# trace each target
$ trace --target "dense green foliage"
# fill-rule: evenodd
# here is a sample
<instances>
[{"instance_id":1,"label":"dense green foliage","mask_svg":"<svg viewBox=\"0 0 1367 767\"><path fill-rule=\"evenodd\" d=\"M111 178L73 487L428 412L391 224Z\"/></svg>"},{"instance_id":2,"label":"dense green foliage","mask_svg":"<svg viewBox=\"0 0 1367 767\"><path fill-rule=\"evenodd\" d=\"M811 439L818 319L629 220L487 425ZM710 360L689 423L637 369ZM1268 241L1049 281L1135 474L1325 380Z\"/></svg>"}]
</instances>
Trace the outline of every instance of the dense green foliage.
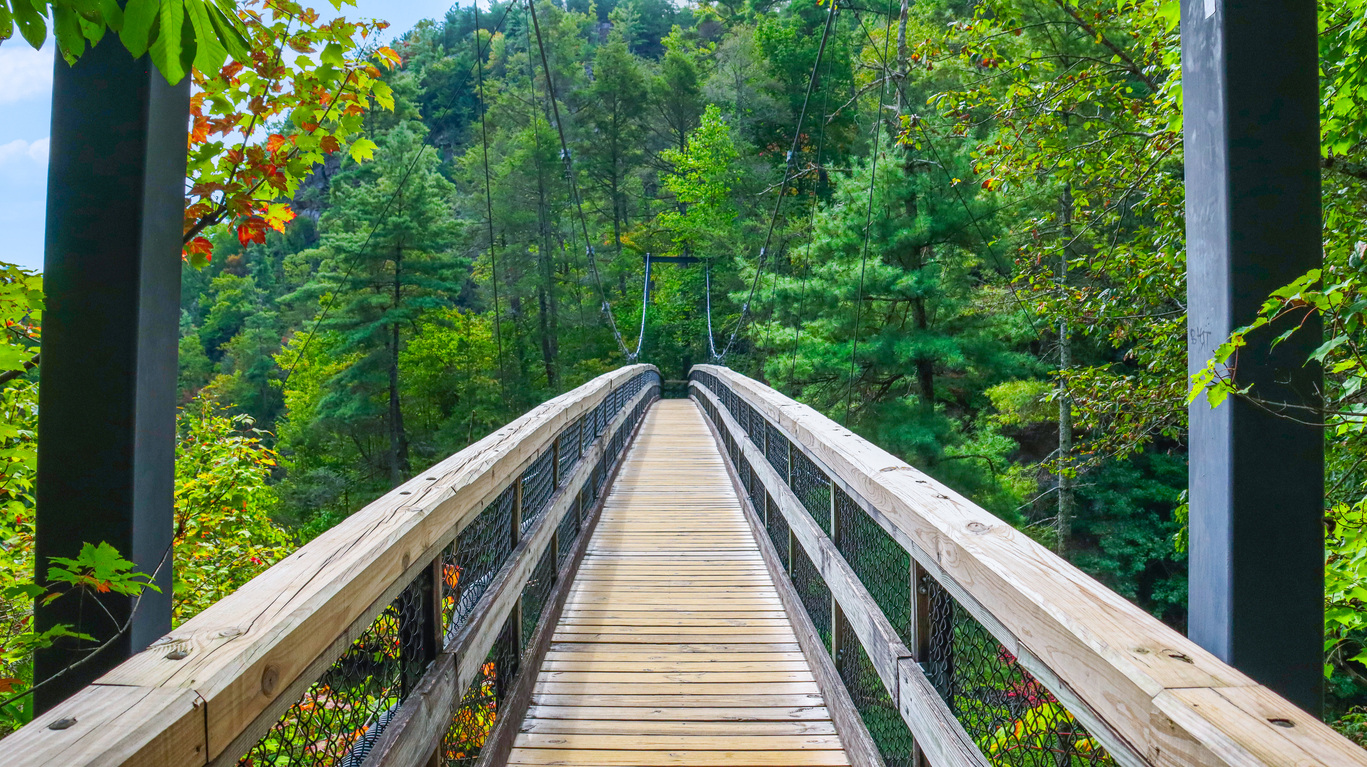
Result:
<instances>
[{"instance_id":1,"label":"dense green foliage","mask_svg":"<svg viewBox=\"0 0 1367 767\"><path fill-rule=\"evenodd\" d=\"M365 69L349 30L317 33L346 47L348 65L371 77L332 132L353 145L309 148L310 169L235 220L214 220L183 277L180 389L183 403L176 589L199 589L177 606L184 618L407 477L543 401L628 360L642 326L641 356L673 380L714 357L807 403L954 487L1175 627L1185 627L1186 345L1180 70L1176 4L1159 0L942 0L839 10L811 82L831 5L815 0L675 6L664 0L538 2L535 27L524 3L494 1L486 8L459 7L400 36L394 70ZM1363 300L1363 111L1364 0L1322 1L1326 267L1274 297L1250 334L1319 310L1328 330L1321 356L1331 373L1327 665L1330 713L1360 737L1367 684L1367 449L1361 416L1367 305ZM5 555L30 570L33 372L4 388ZM318 127L284 121L264 139L271 153L309 145ZM15 331L2 366L20 368L36 338ZM696 257L694 264L656 264L643 305L646 255ZM21 633L28 604L6 601L0 621ZM1214 396L1248 396L1211 373ZM0 310L29 326L29 302L10 312L0 291ZM5 656L10 678L23 678L19 651Z\"/></svg>"}]
</instances>

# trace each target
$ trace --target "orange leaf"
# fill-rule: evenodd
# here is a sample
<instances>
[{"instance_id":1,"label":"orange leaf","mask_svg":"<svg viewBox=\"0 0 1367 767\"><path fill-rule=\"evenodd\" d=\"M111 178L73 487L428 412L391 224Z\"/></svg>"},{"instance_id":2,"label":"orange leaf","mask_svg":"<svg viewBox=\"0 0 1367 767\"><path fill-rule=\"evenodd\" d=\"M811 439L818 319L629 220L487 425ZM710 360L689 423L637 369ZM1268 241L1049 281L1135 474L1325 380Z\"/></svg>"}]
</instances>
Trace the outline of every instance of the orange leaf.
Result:
<instances>
[{"instance_id":1,"label":"orange leaf","mask_svg":"<svg viewBox=\"0 0 1367 767\"><path fill-rule=\"evenodd\" d=\"M382 46L377 49L376 53L382 56L396 66L402 64L402 58L398 53L388 46Z\"/></svg>"},{"instance_id":2,"label":"orange leaf","mask_svg":"<svg viewBox=\"0 0 1367 767\"><path fill-rule=\"evenodd\" d=\"M237 226L237 236L242 246L246 247L251 243L264 244L266 223L263 219L257 216L250 216Z\"/></svg>"},{"instance_id":3,"label":"orange leaf","mask_svg":"<svg viewBox=\"0 0 1367 767\"><path fill-rule=\"evenodd\" d=\"M0 694L10 694L14 691L14 687L19 684L22 684L22 680L15 678L0 678Z\"/></svg>"},{"instance_id":4,"label":"orange leaf","mask_svg":"<svg viewBox=\"0 0 1367 767\"><path fill-rule=\"evenodd\" d=\"M211 258L213 247L210 241L204 237L200 236L194 238L191 242L186 245L185 250L187 254L196 255L203 255L207 261Z\"/></svg>"},{"instance_id":5,"label":"orange leaf","mask_svg":"<svg viewBox=\"0 0 1367 767\"><path fill-rule=\"evenodd\" d=\"M322 150L326 153L330 153L338 151L341 147L339 141L332 135L322 137L320 144Z\"/></svg>"},{"instance_id":6,"label":"orange leaf","mask_svg":"<svg viewBox=\"0 0 1367 767\"><path fill-rule=\"evenodd\" d=\"M277 151L285 144L286 140L284 136L279 134L272 134L267 138L266 147L268 151L273 153Z\"/></svg>"}]
</instances>

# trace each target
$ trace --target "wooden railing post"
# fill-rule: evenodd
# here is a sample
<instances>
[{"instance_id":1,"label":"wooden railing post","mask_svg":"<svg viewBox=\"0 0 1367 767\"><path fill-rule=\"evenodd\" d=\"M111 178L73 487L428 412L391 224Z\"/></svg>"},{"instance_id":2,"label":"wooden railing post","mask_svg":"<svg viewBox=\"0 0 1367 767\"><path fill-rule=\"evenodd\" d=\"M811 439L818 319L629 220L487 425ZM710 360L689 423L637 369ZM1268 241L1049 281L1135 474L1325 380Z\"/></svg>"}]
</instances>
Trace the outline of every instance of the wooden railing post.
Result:
<instances>
[{"instance_id":1,"label":"wooden railing post","mask_svg":"<svg viewBox=\"0 0 1367 767\"><path fill-rule=\"evenodd\" d=\"M840 655L843 649L841 645L842 625L844 614L833 589L830 597L831 603L832 625L832 655L835 659L839 668ZM838 505L836 501L836 487L832 481L830 488L829 520L830 524L830 537L839 552L843 552L841 529L841 522ZM791 487L792 465L792 445L790 441L789 446L789 483Z\"/></svg>"},{"instance_id":2,"label":"wooden railing post","mask_svg":"<svg viewBox=\"0 0 1367 767\"><path fill-rule=\"evenodd\" d=\"M523 488L522 475L519 475L514 483L514 497L511 515L511 547L515 549L521 538L522 515L523 509ZM513 641L516 645L517 654L520 656L522 650L521 641L521 631L523 607L521 595L519 595L511 611L516 629L513 633Z\"/></svg>"},{"instance_id":3,"label":"wooden railing post","mask_svg":"<svg viewBox=\"0 0 1367 767\"><path fill-rule=\"evenodd\" d=\"M909 574L909 592L911 601L909 615L909 649L913 652L914 659L929 677L931 613L928 574L914 558L910 560ZM919 743L915 743L913 762L914 767L931 767Z\"/></svg>"},{"instance_id":4,"label":"wooden railing post","mask_svg":"<svg viewBox=\"0 0 1367 767\"><path fill-rule=\"evenodd\" d=\"M440 650L441 616L439 579L437 574L441 559L439 555L432 565L421 570L407 588L407 593L399 602L406 607L399 611L398 622L400 665L400 686L404 698L410 693L429 665L436 657Z\"/></svg>"}]
</instances>

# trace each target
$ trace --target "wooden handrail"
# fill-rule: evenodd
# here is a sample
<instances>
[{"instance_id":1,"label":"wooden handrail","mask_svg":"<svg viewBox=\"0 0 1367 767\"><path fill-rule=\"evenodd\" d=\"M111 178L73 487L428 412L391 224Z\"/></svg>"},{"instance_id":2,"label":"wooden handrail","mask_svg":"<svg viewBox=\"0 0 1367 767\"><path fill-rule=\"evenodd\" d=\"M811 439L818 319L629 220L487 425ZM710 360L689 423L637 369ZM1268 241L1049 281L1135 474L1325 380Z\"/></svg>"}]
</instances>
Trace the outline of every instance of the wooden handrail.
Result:
<instances>
[{"instance_id":1,"label":"wooden handrail","mask_svg":"<svg viewBox=\"0 0 1367 767\"><path fill-rule=\"evenodd\" d=\"M698 365L692 371L711 375L763 416L853 498L1011 652L1103 741L1123 764L1138 760L1151 765L1367 765L1367 753L1315 718L1244 675L959 494L813 410L756 381L719 366Z\"/></svg>"},{"instance_id":2,"label":"wooden handrail","mask_svg":"<svg viewBox=\"0 0 1367 767\"><path fill-rule=\"evenodd\" d=\"M270 722L293 702L476 516L552 444L557 434L638 374L659 371L649 364L616 369L541 405L496 432L428 469L353 515L8 738L4 742L7 765L205 765L223 758L234 761L263 722Z\"/></svg>"}]
</instances>

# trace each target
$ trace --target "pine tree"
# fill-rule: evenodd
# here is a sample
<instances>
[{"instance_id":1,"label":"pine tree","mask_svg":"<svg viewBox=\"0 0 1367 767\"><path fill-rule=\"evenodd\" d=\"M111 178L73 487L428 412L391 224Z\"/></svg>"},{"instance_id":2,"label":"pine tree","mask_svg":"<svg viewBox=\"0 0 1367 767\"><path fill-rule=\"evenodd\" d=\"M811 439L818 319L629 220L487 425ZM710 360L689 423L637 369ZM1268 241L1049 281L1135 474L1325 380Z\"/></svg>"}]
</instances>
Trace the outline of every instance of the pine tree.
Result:
<instances>
[{"instance_id":1,"label":"pine tree","mask_svg":"<svg viewBox=\"0 0 1367 767\"><path fill-rule=\"evenodd\" d=\"M316 415L346 429L363 423L383 428L382 444L391 485L398 485L411 470L402 399L400 360L406 341L428 314L454 303L462 290L467 263L450 254L460 230L452 216L454 187L438 172L439 159L434 152L423 152L421 125L401 124L381 137L375 159L334 179L331 208L320 222L324 245L330 255L314 281L301 292L322 297L319 331L338 334L341 341L334 353L353 361L331 378Z\"/></svg>"},{"instance_id":2,"label":"pine tree","mask_svg":"<svg viewBox=\"0 0 1367 767\"><path fill-rule=\"evenodd\" d=\"M771 323L758 322L750 335L767 355L765 373L823 410L916 465L970 490L992 484L990 463L1000 457L963 453L972 414L986 405L981 392L993 384L1031 370L1021 342L1023 329L1005 287L995 277L978 229L985 214L971 189L954 190L957 183L944 170L966 177L961 157L945 156L949 168L892 144L885 136L876 171L870 162L858 163L850 174L838 180L833 200L818 213L809 253L798 252L797 276L778 277L771 292L762 290L753 312Z\"/></svg>"}]
</instances>

